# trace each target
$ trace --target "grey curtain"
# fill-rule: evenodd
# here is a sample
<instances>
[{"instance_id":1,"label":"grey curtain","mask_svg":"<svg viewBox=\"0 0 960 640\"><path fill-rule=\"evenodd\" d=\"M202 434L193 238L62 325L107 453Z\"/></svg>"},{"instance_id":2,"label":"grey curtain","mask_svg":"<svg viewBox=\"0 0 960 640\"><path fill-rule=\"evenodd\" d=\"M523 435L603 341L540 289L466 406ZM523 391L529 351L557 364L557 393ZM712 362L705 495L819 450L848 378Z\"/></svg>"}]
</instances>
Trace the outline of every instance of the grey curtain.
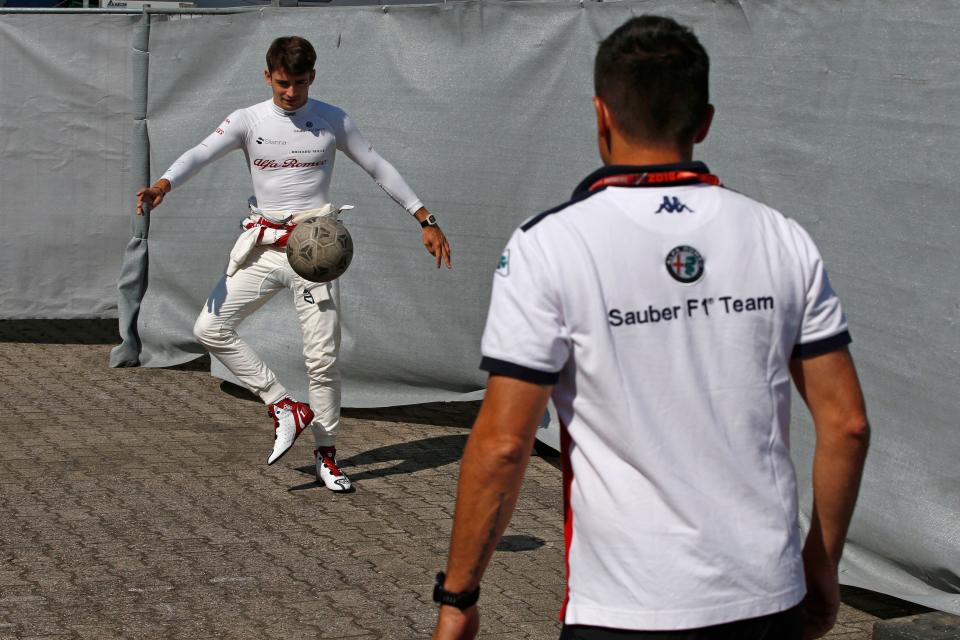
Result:
<instances>
[{"instance_id":1,"label":"grey curtain","mask_svg":"<svg viewBox=\"0 0 960 640\"><path fill-rule=\"evenodd\" d=\"M132 217L133 192L214 128L228 112L269 97L261 76L264 50L275 36L298 32L312 40L320 56L313 95L343 107L438 216L452 243L455 269L437 271L419 243L419 227L344 156L337 163L333 192L336 203L358 206L346 219L357 247L353 265L342 280L344 403L359 406L475 398L482 392L484 377L476 368L492 272L507 236L524 218L565 200L576 183L598 164L593 133L591 66L597 42L631 14L664 13L693 26L713 57L712 96L718 111L712 134L698 153L726 183L800 220L818 242L847 312L874 429L874 442L843 568L843 581L960 614L960 495L958 491L960 347L960 233L952 167L957 163L960 56L955 43L960 9L946 2L690 2L472 2L427 6L270 10L179 19L112 16L0 16L0 214L7 236L0 257L0 317L109 317L116 313L114 282L120 281L119 314L125 342L113 352L113 365L173 366L201 354L189 331L197 312L225 266L251 188L241 153L228 156L173 193L148 221ZM289 389L306 394L300 337L289 299L281 294L245 324L242 332L267 358ZM792 441L802 487L808 487L813 442L811 421L797 400ZM552 421L541 437L556 437Z\"/></svg>"}]
</instances>

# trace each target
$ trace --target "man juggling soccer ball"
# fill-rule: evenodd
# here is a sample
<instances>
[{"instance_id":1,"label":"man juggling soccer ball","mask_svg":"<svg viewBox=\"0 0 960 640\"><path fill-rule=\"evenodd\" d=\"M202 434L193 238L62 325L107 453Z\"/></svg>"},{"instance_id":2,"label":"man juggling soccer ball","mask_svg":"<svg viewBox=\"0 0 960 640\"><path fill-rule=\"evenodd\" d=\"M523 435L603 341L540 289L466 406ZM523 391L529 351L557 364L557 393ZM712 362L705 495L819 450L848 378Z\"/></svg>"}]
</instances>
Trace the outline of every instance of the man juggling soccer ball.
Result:
<instances>
[{"instance_id":1,"label":"man juggling soccer ball","mask_svg":"<svg viewBox=\"0 0 960 640\"><path fill-rule=\"evenodd\" d=\"M316 52L306 39L292 35L275 39L267 51L265 77L273 98L231 113L205 140L179 157L154 185L137 191L137 213L143 215L145 205L156 208L173 188L179 187L206 165L238 148L246 153L255 196L225 274L217 287L217 305L211 299L202 309L193 329L195 338L230 370L239 381L262 398L274 420L275 442L266 464L273 464L288 451L308 424L315 435L316 476L328 489L339 492L352 490L351 480L337 466L335 442L340 423L340 377L337 364L340 337L338 285L334 282L311 282L297 275L289 264L284 248L296 222L320 215L337 215L331 206L329 192L336 151L341 151L370 175L384 191L422 225L422 242L437 263L451 266L449 245L437 222L392 165L377 153L345 112L335 106L307 97L315 75ZM304 340L303 352L309 377L309 405L292 398L260 357L235 332L241 321L283 288L291 289Z\"/></svg>"}]
</instances>

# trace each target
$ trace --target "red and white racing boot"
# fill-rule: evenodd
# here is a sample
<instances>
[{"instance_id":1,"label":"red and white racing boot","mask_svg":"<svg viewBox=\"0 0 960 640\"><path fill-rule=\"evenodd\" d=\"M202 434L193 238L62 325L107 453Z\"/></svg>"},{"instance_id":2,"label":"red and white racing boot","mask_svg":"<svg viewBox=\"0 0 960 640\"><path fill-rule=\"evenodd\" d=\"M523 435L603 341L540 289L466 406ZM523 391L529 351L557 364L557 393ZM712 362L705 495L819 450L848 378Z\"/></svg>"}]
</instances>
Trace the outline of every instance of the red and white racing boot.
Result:
<instances>
[{"instance_id":1,"label":"red and white racing boot","mask_svg":"<svg viewBox=\"0 0 960 640\"><path fill-rule=\"evenodd\" d=\"M268 466L281 458L293 445L296 439L300 434L314 419L314 413L306 403L298 402L289 397L285 397L279 401L268 406L268 415L272 417L274 421L275 439L272 451L267 461Z\"/></svg>"},{"instance_id":2,"label":"red and white racing boot","mask_svg":"<svg viewBox=\"0 0 960 640\"><path fill-rule=\"evenodd\" d=\"M321 447L314 450L316 473L318 481L324 484L329 490L337 492L346 492L352 490L352 484L350 480L342 471L339 467L336 461L336 447Z\"/></svg>"}]
</instances>

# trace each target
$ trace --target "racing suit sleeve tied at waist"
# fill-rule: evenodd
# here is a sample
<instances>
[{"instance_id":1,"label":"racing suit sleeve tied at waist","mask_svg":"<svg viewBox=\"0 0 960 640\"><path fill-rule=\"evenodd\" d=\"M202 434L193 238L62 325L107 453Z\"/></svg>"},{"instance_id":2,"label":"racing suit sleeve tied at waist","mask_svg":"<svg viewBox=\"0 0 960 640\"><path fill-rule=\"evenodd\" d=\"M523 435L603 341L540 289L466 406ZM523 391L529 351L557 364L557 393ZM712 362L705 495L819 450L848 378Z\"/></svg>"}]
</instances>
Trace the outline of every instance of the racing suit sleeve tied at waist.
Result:
<instances>
[{"instance_id":1,"label":"racing suit sleeve tied at waist","mask_svg":"<svg viewBox=\"0 0 960 640\"><path fill-rule=\"evenodd\" d=\"M338 219L340 213L353 209L353 205L345 205L335 208L331 203L320 208L307 210L282 216L275 212L262 211L251 201L249 205L251 214L241 222L242 232L233 246L225 272L227 276L233 276L247 260L252 249L256 246L272 245L278 248L284 248L294 228L301 222L316 217L326 216ZM330 299L329 283L313 289L314 297L320 302Z\"/></svg>"},{"instance_id":2,"label":"racing suit sleeve tied at waist","mask_svg":"<svg viewBox=\"0 0 960 640\"><path fill-rule=\"evenodd\" d=\"M253 247L260 245L273 245L283 248L296 224L292 222L279 223L271 221L258 214L253 214L242 221L241 225L244 230L237 239L230 253L230 258L225 272L227 276L232 276L247 259Z\"/></svg>"}]
</instances>

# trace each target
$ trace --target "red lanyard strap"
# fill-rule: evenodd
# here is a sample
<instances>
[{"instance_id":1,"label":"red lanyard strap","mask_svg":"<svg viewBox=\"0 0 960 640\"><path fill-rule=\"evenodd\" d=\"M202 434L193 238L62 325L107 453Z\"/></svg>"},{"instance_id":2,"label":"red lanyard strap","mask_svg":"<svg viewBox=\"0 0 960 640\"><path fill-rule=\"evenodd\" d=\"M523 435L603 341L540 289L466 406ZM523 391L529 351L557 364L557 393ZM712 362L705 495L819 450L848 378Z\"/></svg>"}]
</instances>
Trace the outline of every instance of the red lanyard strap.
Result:
<instances>
[{"instance_id":1,"label":"red lanyard strap","mask_svg":"<svg viewBox=\"0 0 960 640\"><path fill-rule=\"evenodd\" d=\"M668 186L679 183L696 182L717 186L721 185L720 179L713 174L688 171L658 171L656 172L648 172L621 174L608 176L595 182L589 187L589 191L593 191L610 186L636 186L645 185Z\"/></svg>"}]
</instances>

